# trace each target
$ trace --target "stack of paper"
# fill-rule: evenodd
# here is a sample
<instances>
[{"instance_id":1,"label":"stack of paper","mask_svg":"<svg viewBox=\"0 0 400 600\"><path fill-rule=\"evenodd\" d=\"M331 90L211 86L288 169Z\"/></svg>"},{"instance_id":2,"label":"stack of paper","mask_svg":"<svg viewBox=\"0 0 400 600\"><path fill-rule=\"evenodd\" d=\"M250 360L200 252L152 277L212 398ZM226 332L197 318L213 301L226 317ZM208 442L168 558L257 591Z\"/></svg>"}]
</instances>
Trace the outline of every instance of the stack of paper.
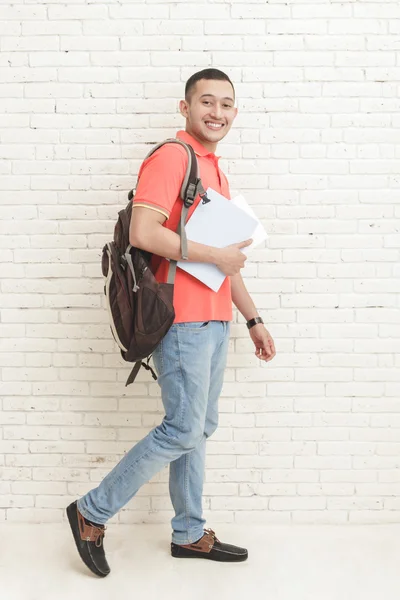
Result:
<instances>
[{"instance_id":1,"label":"stack of paper","mask_svg":"<svg viewBox=\"0 0 400 600\"><path fill-rule=\"evenodd\" d=\"M257 226L251 237L253 240L252 244L244 249L247 256L254 248L258 246L267 239L267 235L265 230L263 226L257 217L253 210L248 204L243 196L239 195L232 199L231 202L251 216L257 221Z\"/></svg>"},{"instance_id":2,"label":"stack of paper","mask_svg":"<svg viewBox=\"0 0 400 600\"><path fill-rule=\"evenodd\" d=\"M253 243L242 250L247 256L251 250L265 240L267 236L263 227L251 208L243 197L239 196L232 200L228 199L209 187L206 194L211 201L205 204L200 202L186 225L186 234L188 240L211 246L220 248L253 238ZM206 263L197 263L186 261L179 261L178 266L195 277L213 290L217 292L226 278L225 274L214 265Z\"/></svg>"}]
</instances>

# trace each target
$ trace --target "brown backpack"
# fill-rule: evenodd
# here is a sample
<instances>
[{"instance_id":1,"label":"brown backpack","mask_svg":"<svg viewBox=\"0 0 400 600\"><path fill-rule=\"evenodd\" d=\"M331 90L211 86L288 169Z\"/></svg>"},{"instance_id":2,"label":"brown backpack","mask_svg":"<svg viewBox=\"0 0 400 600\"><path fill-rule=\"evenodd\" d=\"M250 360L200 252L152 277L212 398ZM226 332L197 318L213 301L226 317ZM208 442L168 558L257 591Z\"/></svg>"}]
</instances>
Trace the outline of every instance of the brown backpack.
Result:
<instances>
[{"instance_id":1,"label":"brown backpack","mask_svg":"<svg viewBox=\"0 0 400 600\"><path fill-rule=\"evenodd\" d=\"M102 252L102 272L105 279L104 291L109 314L111 331L125 361L135 363L126 383L126 386L133 382L141 366L151 371L153 378L157 378L149 363L152 353L166 334L174 321L173 292L177 261L170 260L167 283L160 283L156 281L150 265L152 254L141 249L132 247L129 241L129 232L132 215L132 199L134 194L132 189L128 195L129 202L125 209L120 211L114 231L114 239L105 245ZM181 216L177 231L181 238L181 251L183 259L187 259L187 243L185 228L188 212L198 194L202 196L204 202L209 201L199 178L197 159L192 147L178 139L167 139L154 147L145 158L147 158L166 143L178 143L184 147L188 154L188 165L180 193L182 204ZM143 362L146 357L148 362Z\"/></svg>"}]
</instances>

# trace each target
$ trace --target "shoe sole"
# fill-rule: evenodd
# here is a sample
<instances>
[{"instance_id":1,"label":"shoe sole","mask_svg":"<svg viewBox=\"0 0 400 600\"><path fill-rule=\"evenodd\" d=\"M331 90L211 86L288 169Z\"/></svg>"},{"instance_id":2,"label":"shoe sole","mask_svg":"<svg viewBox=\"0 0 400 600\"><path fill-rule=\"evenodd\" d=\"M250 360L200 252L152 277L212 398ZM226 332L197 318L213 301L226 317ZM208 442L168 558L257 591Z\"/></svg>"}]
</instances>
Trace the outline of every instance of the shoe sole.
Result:
<instances>
[{"instance_id":1,"label":"shoe sole","mask_svg":"<svg viewBox=\"0 0 400 600\"><path fill-rule=\"evenodd\" d=\"M76 511L76 506L71 507L67 507L66 512L76 547L78 551L80 557L83 562L89 569L93 573L99 577L105 578L109 573L103 573L96 568L93 564L88 564L81 552L80 545L80 539L78 539L78 535L76 531L77 524L75 524L74 514L71 513Z\"/></svg>"},{"instance_id":2,"label":"shoe sole","mask_svg":"<svg viewBox=\"0 0 400 600\"><path fill-rule=\"evenodd\" d=\"M221 555L221 558L218 558L219 555L212 554L211 556L207 553L203 553L194 551L186 550L184 554L179 554L171 553L171 556L175 558L196 558L210 560L220 562L226 562L230 563L235 562L245 562L248 558L248 553L241 555L232 555L236 557L233 559L224 559Z\"/></svg>"}]
</instances>

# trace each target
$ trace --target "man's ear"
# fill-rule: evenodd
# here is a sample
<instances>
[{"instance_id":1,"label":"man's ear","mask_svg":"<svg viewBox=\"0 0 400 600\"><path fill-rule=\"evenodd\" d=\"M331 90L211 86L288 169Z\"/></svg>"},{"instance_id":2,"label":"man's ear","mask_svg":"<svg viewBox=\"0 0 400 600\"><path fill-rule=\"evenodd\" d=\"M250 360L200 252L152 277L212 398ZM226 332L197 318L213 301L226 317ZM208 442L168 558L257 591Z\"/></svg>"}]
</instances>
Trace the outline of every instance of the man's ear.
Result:
<instances>
[{"instance_id":1,"label":"man's ear","mask_svg":"<svg viewBox=\"0 0 400 600\"><path fill-rule=\"evenodd\" d=\"M179 108L181 115L187 118L188 114L188 106L186 101L185 100L181 100L179 104Z\"/></svg>"}]
</instances>

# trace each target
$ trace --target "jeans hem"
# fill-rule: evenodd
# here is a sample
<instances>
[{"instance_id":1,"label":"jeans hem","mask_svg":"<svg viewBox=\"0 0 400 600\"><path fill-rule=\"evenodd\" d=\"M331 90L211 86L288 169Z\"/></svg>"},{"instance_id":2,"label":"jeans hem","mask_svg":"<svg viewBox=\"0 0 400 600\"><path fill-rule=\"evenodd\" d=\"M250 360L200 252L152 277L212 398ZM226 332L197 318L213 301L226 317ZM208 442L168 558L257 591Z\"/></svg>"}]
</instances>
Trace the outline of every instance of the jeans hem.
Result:
<instances>
[{"instance_id":1,"label":"jeans hem","mask_svg":"<svg viewBox=\"0 0 400 600\"><path fill-rule=\"evenodd\" d=\"M99 524L100 525L104 525L105 523L106 522L102 523L101 522L99 519L95 518L92 517L84 507L82 510L81 506L81 502L79 499L77 502L77 507L81 515L86 519L93 523Z\"/></svg>"},{"instance_id":2,"label":"jeans hem","mask_svg":"<svg viewBox=\"0 0 400 600\"><path fill-rule=\"evenodd\" d=\"M199 530L198 535L194 532L189 535L184 539L179 539L175 536L173 534L172 539L172 543L179 545L184 545L191 544L199 540L204 534L204 530L202 529L203 530Z\"/></svg>"}]
</instances>

